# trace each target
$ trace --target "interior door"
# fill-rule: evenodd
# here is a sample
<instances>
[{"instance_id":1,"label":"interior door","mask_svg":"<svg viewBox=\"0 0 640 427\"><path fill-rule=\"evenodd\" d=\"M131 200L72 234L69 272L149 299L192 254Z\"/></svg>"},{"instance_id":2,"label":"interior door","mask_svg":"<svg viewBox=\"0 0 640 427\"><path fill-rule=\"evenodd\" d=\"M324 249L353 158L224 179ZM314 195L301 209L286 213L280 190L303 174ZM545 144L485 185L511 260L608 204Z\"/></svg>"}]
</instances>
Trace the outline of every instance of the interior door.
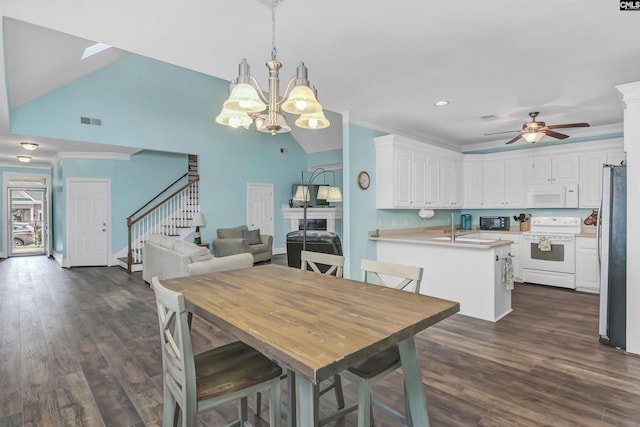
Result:
<instances>
[{"instance_id":1,"label":"interior door","mask_svg":"<svg viewBox=\"0 0 640 427\"><path fill-rule=\"evenodd\" d=\"M273 184L267 183L247 183L247 225L249 229L260 229L260 234L270 235L274 235L274 197Z\"/></svg>"},{"instance_id":2,"label":"interior door","mask_svg":"<svg viewBox=\"0 0 640 427\"><path fill-rule=\"evenodd\" d=\"M110 179L78 179L72 178L67 181L67 259L69 267L78 266L102 266L109 265L110 227Z\"/></svg>"}]
</instances>

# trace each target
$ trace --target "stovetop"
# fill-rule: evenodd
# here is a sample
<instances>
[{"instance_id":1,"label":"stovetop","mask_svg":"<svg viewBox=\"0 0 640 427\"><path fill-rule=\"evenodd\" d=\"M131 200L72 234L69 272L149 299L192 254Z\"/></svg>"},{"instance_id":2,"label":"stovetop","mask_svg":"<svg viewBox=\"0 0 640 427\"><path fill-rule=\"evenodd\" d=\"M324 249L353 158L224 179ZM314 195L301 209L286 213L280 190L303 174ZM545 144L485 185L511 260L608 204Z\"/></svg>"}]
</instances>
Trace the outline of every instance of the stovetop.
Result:
<instances>
[{"instance_id":1,"label":"stovetop","mask_svg":"<svg viewBox=\"0 0 640 427\"><path fill-rule=\"evenodd\" d=\"M530 225L530 233L548 233L571 234L576 234L581 232L581 218L577 217L532 217Z\"/></svg>"}]
</instances>

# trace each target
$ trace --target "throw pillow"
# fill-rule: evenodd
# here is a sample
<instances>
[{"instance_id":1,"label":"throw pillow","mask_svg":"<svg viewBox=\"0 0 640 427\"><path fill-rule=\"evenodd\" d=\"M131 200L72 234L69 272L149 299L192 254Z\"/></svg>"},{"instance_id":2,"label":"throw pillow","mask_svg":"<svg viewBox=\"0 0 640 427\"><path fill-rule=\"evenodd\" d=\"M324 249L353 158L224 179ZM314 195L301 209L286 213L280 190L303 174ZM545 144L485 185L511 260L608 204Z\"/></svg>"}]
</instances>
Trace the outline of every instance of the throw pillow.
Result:
<instances>
[{"instance_id":1,"label":"throw pillow","mask_svg":"<svg viewBox=\"0 0 640 427\"><path fill-rule=\"evenodd\" d=\"M250 245L259 244L263 243L260 237L260 229L256 229L254 230L243 230L243 237L247 242Z\"/></svg>"}]
</instances>

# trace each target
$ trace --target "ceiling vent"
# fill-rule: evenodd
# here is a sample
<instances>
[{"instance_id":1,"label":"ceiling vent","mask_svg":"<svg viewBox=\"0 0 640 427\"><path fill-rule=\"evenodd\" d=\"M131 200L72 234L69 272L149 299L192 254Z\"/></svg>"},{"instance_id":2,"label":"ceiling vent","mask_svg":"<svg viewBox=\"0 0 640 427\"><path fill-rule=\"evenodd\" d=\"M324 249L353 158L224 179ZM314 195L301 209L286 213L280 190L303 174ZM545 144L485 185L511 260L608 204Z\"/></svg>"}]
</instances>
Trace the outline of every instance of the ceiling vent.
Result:
<instances>
[{"instance_id":1,"label":"ceiling vent","mask_svg":"<svg viewBox=\"0 0 640 427\"><path fill-rule=\"evenodd\" d=\"M82 117L81 115L80 119L80 123L83 124L98 126L101 126L102 122L101 119L96 118Z\"/></svg>"}]
</instances>

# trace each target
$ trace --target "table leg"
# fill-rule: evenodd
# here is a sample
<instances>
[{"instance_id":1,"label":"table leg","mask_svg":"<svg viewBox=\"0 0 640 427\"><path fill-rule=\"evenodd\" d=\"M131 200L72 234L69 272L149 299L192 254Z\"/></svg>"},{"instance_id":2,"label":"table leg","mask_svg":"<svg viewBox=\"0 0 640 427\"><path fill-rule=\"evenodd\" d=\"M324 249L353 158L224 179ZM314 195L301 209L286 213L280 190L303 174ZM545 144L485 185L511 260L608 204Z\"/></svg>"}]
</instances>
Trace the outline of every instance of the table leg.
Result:
<instances>
[{"instance_id":1,"label":"table leg","mask_svg":"<svg viewBox=\"0 0 640 427\"><path fill-rule=\"evenodd\" d=\"M319 427L319 389L318 385L311 382L304 376L301 375L296 377L297 416L298 427Z\"/></svg>"},{"instance_id":2,"label":"table leg","mask_svg":"<svg viewBox=\"0 0 640 427\"><path fill-rule=\"evenodd\" d=\"M429 421L426 400L417 354L414 337L413 336L399 343L400 354L404 376L406 395L405 397L408 401L412 420L414 426L420 426L429 427Z\"/></svg>"},{"instance_id":3,"label":"table leg","mask_svg":"<svg viewBox=\"0 0 640 427\"><path fill-rule=\"evenodd\" d=\"M289 369L287 371L287 407L289 412L288 415L288 427L296 427L297 414L296 399L296 379L295 372Z\"/></svg>"}]
</instances>

